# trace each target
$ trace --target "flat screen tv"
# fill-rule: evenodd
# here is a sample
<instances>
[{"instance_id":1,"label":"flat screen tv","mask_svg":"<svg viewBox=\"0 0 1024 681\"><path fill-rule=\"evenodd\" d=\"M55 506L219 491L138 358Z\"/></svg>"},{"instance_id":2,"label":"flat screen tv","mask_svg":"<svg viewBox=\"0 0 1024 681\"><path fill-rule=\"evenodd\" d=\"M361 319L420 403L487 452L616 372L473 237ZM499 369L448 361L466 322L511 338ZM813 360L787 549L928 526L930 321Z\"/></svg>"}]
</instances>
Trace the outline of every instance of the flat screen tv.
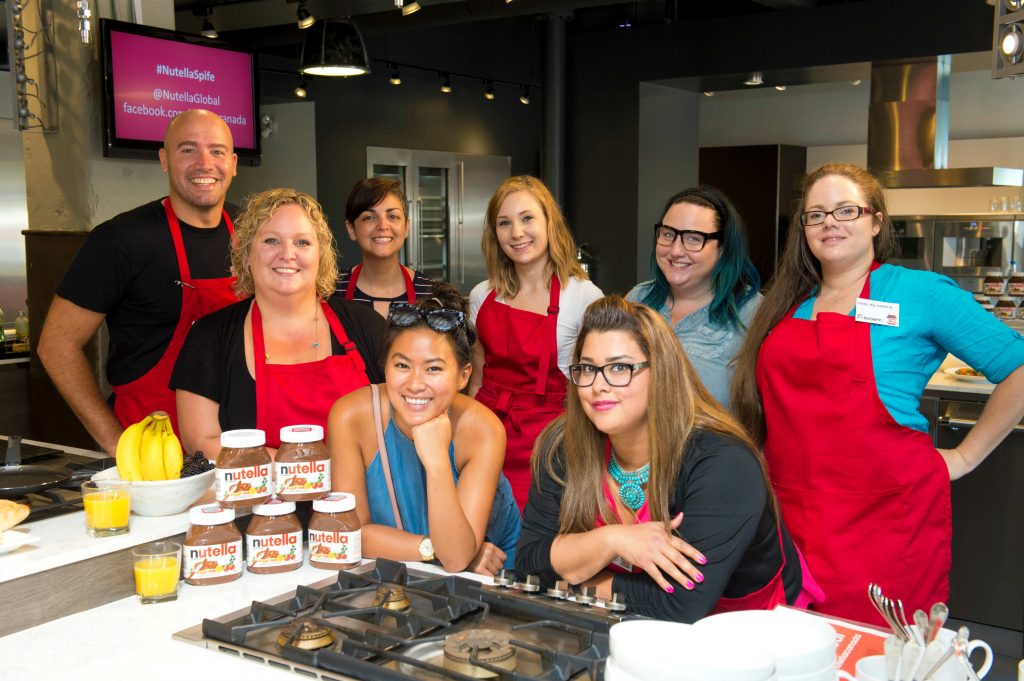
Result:
<instances>
[{"instance_id":1,"label":"flat screen tv","mask_svg":"<svg viewBox=\"0 0 1024 681\"><path fill-rule=\"evenodd\" d=\"M197 108L207 109L222 116L231 129L239 162L258 166L261 152L260 145L258 76L257 56L253 51L212 41L196 36L130 23L101 19L101 64L103 71L104 104L103 109L104 139L103 152L106 157L131 158L156 158L168 123L180 111Z\"/></svg>"}]
</instances>

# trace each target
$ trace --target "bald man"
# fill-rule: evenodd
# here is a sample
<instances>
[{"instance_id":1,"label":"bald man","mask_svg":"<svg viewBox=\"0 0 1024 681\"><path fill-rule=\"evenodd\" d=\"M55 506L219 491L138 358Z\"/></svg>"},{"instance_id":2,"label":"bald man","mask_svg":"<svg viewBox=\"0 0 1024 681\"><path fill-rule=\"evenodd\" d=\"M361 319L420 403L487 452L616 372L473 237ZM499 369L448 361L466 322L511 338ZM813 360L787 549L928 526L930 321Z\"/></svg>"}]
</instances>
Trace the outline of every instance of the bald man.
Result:
<instances>
[{"instance_id":1,"label":"bald man","mask_svg":"<svg viewBox=\"0 0 1024 681\"><path fill-rule=\"evenodd\" d=\"M175 415L175 395L168 387L170 375L184 339L195 319L237 301L228 264L233 223L224 208L225 198L237 166L230 129L220 117L206 110L189 110L170 121L158 159L169 180L169 196L119 215L93 229L60 283L44 323L37 354L57 388L101 449L113 454L123 428L157 409ZM110 338L107 377L114 391L109 401L104 398L83 349L105 320Z\"/></svg>"}]
</instances>

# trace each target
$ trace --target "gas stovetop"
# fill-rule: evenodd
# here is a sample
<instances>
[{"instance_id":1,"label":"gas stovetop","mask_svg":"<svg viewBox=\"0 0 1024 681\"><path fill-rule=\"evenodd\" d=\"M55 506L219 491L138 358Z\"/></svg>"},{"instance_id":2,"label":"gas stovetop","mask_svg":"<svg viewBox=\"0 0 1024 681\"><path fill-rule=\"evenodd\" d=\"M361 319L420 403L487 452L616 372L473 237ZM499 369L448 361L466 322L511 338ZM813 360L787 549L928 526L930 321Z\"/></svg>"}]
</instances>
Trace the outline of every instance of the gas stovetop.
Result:
<instances>
[{"instance_id":1,"label":"gas stovetop","mask_svg":"<svg viewBox=\"0 0 1024 681\"><path fill-rule=\"evenodd\" d=\"M383 559L265 602L254 602L250 608L212 619L175 634L173 638L316 678L394 681L413 679L452 679L495 678L501 681L588 679L602 681L608 650L608 628L616 622L633 617L626 612L567 600L568 588L552 595L533 590L534 581L506 586L486 585L458 576L441 576L408 570L403 563Z\"/></svg>"},{"instance_id":2,"label":"gas stovetop","mask_svg":"<svg viewBox=\"0 0 1024 681\"><path fill-rule=\"evenodd\" d=\"M20 462L24 465L39 465L57 469L66 468L72 472L71 477L59 486L10 498L13 501L28 505L30 509L29 515L24 522L40 521L49 518L82 510L83 506L80 490L81 483L99 471L117 465L113 457L95 458L70 453L57 446L31 444L22 442L20 446ZM6 437L0 437L0 464L6 461L8 443Z\"/></svg>"}]
</instances>

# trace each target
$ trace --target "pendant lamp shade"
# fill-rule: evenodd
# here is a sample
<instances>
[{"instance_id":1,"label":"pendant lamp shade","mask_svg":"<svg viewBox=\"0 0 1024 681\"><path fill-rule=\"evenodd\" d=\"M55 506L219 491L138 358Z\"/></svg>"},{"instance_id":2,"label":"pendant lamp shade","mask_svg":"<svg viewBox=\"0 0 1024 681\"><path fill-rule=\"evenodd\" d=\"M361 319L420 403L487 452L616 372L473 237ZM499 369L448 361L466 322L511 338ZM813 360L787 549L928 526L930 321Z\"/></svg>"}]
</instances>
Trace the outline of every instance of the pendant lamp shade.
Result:
<instances>
[{"instance_id":1,"label":"pendant lamp shade","mask_svg":"<svg viewBox=\"0 0 1024 681\"><path fill-rule=\"evenodd\" d=\"M303 46L301 61L301 69L303 73L320 76L349 76L366 74L370 72L369 61L364 41L357 27L349 19L328 19L317 22L307 34Z\"/></svg>"}]
</instances>

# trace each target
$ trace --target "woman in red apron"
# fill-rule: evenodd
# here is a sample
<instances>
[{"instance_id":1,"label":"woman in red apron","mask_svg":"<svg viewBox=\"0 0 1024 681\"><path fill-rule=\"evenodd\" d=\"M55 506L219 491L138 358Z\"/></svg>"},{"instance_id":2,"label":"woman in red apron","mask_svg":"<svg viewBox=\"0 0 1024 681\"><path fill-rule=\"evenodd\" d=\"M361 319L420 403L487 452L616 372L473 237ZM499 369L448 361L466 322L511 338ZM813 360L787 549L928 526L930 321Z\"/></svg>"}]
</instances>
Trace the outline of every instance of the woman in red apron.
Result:
<instances>
[{"instance_id":1,"label":"woman in red apron","mask_svg":"<svg viewBox=\"0 0 1024 681\"><path fill-rule=\"evenodd\" d=\"M771 478L786 523L826 595L820 611L850 619L884 624L867 597L868 583L877 582L888 596L901 599L908 613L948 599L951 537L950 480L975 467L1024 412L1024 340L986 314L952 283L932 274L879 264L894 254L893 231L879 183L863 169L845 164L829 164L811 173L805 182L801 208L792 224L779 272L750 328L733 385L733 407L752 433L763 441ZM915 412L922 388L949 350L995 375L1010 375L1001 397L995 392L985 411L994 418L978 425L957 450L936 450L928 433L906 425L905 412ZM1017 359L1008 371L978 349L988 341ZM965 337L964 347L944 344L943 317L953 319L954 333Z\"/></svg>"},{"instance_id":2,"label":"woman in red apron","mask_svg":"<svg viewBox=\"0 0 1024 681\"><path fill-rule=\"evenodd\" d=\"M479 335L479 349L475 353L470 393L502 418L508 440L504 468L520 509L526 504L530 480L530 458L534 443L541 430L564 409L566 378L564 372L583 312L589 303L601 297L601 291L589 281L575 257L576 250L571 233L550 191L537 178L518 176L505 180L490 200L482 246L488 268L489 279L475 286L470 296L471 316Z\"/></svg>"},{"instance_id":3,"label":"woman in red apron","mask_svg":"<svg viewBox=\"0 0 1024 681\"><path fill-rule=\"evenodd\" d=\"M356 183L350 193L346 203L346 227L350 239L356 243L362 252L362 263L341 272L337 286L347 300L354 300L373 307L382 317L386 317L391 302L415 303L418 298L429 297L433 281L421 273L410 269L400 263L399 256L408 235L407 201L401 185L398 181L382 178L367 178Z\"/></svg>"},{"instance_id":4,"label":"woman in red apron","mask_svg":"<svg viewBox=\"0 0 1024 681\"><path fill-rule=\"evenodd\" d=\"M574 388L568 392L567 410L542 433L533 465L534 480L517 551L517 573L541 575L542 583L560 580L596 587L599 599L621 594L631 611L659 619L692 622L711 613L739 609L765 609L798 602L802 582L799 556L781 523L777 521L763 461L748 436L703 386L670 328L655 310L611 295L591 305L584 316L569 372Z\"/></svg>"},{"instance_id":5,"label":"woman in red apron","mask_svg":"<svg viewBox=\"0 0 1024 681\"><path fill-rule=\"evenodd\" d=\"M174 246L179 272L182 297L181 312L170 342L161 358L154 367L137 379L127 384L111 386L115 395L114 414L125 428L158 409L168 412L175 432L180 432L178 426L175 393L169 386L170 377L186 337L194 322L201 317L238 301L234 288L235 277L208 279L192 279L182 237L180 224L169 199L164 199L163 204ZM234 236L234 226L227 212L223 210L223 219L231 235Z\"/></svg>"},{"instance_id":6,"label":"woman in red apron","mask_svg":"<svg viewBox=\"0 0 1024 681\"><path fill-rule=\"evenodd\" d=\"M202 450L210 459L218 455L220 431L242 427L256 427L266 432L268 447L277 448L281 427L299 424L326 425L328 411L339 397L369 383L369 375L379 376L376 359L383 322L376 314L352 303L325 300L334 290L337 272L331 234L318 204L306 194L278 188L254 196L238 219L238 242L232 253L232 265L238 276L239 295L252 298L199 321L190 334L171 382L177 389L183 439L189 450ZM356 335L372 340L360 343L352 341Z\"/></svg>"}]
</instances>

